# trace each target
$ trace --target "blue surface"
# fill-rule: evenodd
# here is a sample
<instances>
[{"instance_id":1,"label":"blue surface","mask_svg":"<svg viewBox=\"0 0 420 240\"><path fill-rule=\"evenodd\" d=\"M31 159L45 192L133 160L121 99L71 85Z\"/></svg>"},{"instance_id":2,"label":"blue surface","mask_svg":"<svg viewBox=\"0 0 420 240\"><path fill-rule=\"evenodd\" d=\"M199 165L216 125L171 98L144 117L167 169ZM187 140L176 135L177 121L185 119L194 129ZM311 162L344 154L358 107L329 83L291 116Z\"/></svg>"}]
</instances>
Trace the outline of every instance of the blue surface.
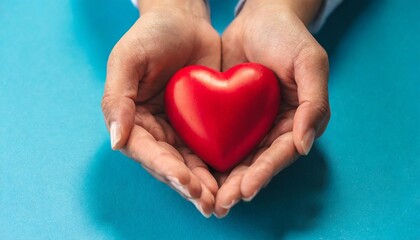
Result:
<instances>
[{"instance_id":1,"label":"blue surface","mask_svg":"<svg viewBox=\"0 0 420 240\"><path fill-rule=\"evenodd\" d=\"M331 56L331 77L330 86L332 119L328 129L309 156L300 160L277 176L269 186L251 203L240 203L225 220L203 219L193 206L167 187L153 179L137 164L109 148L109 137L103 122L100 107L105 75L105 63L111 47L136 19L136 13L128 1L71 0L51 1L41 4L37 1L10 0L1 2L0 13L0 239L283 239L420 239L420 233L420 70L419 66L420 50L420 0L347 1L337 10L318 37ZM229 7L221 7L221 1L212 1L215 27L221 32L232 17L233 1L229 1Z\"/></svg>"}]
</instances>

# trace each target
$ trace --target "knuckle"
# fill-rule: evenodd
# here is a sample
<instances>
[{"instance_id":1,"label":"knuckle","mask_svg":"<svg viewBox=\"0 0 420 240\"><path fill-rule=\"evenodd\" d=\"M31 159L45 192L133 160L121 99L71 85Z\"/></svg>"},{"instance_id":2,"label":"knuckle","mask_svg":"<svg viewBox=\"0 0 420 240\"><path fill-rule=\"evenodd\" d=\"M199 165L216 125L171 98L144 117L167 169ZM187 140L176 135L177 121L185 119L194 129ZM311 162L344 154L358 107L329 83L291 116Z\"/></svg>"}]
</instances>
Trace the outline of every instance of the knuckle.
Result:
<instances>
[{"instance_id":1,"label":"knuckle","mask_svg":"<svg viewBox=\"0 0 420 240\"><path fill-rule=\"evenodd\" d=\"M117 43L114 47L109 55L107 65L107 69L112 68L116 66L119 66L122 62L123 61L121 57L124 54L121 54L121 49L120 51L119 43Z\"/></svg>"},{"instance_id":2,"label":"knuckle","mask_svg":"<svg viewBox=\"0 0 420 240\"><path fill-rule=\"evenodd\" d=\"M148 59L148 55L145 46L149 44L145 44L144 40L134 37L130 35L125 35L117 42L111 51L108 58L107 66L108 68L112 67L131 66L134 64L138 64L141 65L146 63Z\"/></svg>"},{"instance_id":3,"label":"knuckle","mask_svg":"<svg viewBox=\"0 0 420 240\"><path fill-rule=\"evenodd\" d=\"M136 44L131 42L126 36L123 36L115 45L111 51L108 58L107 67L112 67L116 66L117 67L122 65L128 63L129 58L136 54L133 54L134 50L135 50L133 46L137 45Z\"/></svg>"},{"instance_id":4,"label":"knuckle","mask_svg":"<svg viewBox=\"0 0 420 240\"><path fill-rule=\"evenodd\" d=\"M151 163L151 168L156 170L157 169L163 170L167 173L164 175L167 175L172 169L172 164L168 164L171 163L171 155L169 152L160 150L161 151L157 152L155 157ZM164 163L166 164L163 164Z\"/></svg>"},{"instance_id":5,"label":"knuckle","mask_svg":"<svg viewBox=\"0 0 420 240\"><path fill-rule=\"evenodd\" d=\"M316 46L315 54L314 58L316 59L319 66L323 69L328 72L329 70L329 64L328 55L325 49L320 46L318 46L317 48Z\"/></svg>"},{"instance_id":6,"label":"knuckle","mask_svg":"<svg viewBox=\"0 0 420 240\"><path fill-rule=\"evenodd\" d=\"M268 161L268 158L267 161L264 162L259 169L260 176L265 179L266 178L271 177L274 173L276 169L276 163L275 165L272 161Z\"/></svg>"},{"instance_id":7,"label":"knuckle","mask_svg":"<svg viewBox=\"0 0 420 240\"><path fill-rule=\"evenodd\" d=\"M328 54L324 48L320 46L319 45L316 49L316 54L318 58L322 62L328 63Z\"/></svg>"},{"instance_id":8,"label":"knuckle","mask_svg":"<svg viewBox=\"0 0 420 240\"><path fill-rule=\"evenodd\" d=\"M321 47L321 49L319 55L319 63L322 68L326 71L328 72L329 70L329 58L327 53L326 50Z\"/></svg>"},{"instance_id":9,"label":"knuckle","mask_svg":"<svg viewBox=\"0 0 420 240\"><path fill-rule=\"evenodd\" d=\"M308 68L315 70L325 72L327 75L329 71L329 64L328 55L326 51L322 46L317 43L306 46L304 49L303 48L300 52L296 60L295 66L299 67Z\"/></svg>"},{"instance_id":10,"label":"knuckle","mask_svg":"<svg viewBox=\"0 0 420 240\"><path fill-rule=\"evenodd\" d=\"M316 62L323 65L328 65L328 55L325 49L318 44L314 45L313 45L307 48L306 49L303 53L305 59L311 59Z\"/></svg>"},{"instance_id":11,"label":"knuckle","mask_svg":"<svg viewBox=\"0 0 420 240\"><path fill-rule=\"evenodd\" d=\"M320 116L319 121L317 125L317 137L321 136L325 130L325 129L329 122L331 117L331 112L330 107L327 101L323 101L317 105L316 108L315 108L319 115Z\"/></svg>"},{"instance_id":12,"label":"knuckle","mask_svg":"<svg viewBox=\"0 0 420 240\"><path fill-rule=\"evenodd\" d=\"M105 113L109 110L111 103L111 96L106 90L102 98L101 105L101 106L103 113Z\"/></svg>"},{"instance_id":13,"label":"knuckle","mask_svg":"<svg viewBox=\"0 0 420 240\"><path fill-rule=\"evenodd\" d=\"M329 119L331 115L330 107L328 101L326 100L321 100L316 104L315 108L320 114L322 116L326 119Z\"/></svg>"}]
</instances>

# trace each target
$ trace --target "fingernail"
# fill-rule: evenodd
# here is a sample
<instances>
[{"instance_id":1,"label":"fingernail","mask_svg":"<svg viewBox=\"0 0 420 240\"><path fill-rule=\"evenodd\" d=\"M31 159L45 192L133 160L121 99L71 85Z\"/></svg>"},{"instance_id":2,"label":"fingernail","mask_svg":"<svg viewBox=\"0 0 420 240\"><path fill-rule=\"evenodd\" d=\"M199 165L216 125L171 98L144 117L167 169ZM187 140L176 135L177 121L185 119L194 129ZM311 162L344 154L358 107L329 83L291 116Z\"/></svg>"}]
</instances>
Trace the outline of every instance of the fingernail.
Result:
<instances>
[{"instance_id":1,"label":"fingernail","mask_svg":"<svg viewBox=\"0 0 420 240\"><path fill-rule=\"evenodd\" d=\"M232 200L232 202L228 204L224 205L221 205L221 207L222 207L229 210L230 209L237 203L239 202L239 199L234 199L236 200Z\"/></svg>"},{"instance_id":2,"label":"fingernail","mask_svg":"<svg viewBox=\"0 0 420 240\"><path fill-rule=\"evenodd\" d=\"M120 141L121 137L120 124L117 122L112 122L110 125L111 144L112 149L115 149L116 146L119 141Z\"/></svg>"},{"instance_id":3,"label":"fingernail","mask_svg":"<svg viewBox=\"0 0 420 240\"><path fill-rule=\"evenodd\" d=\"M227 209L226 213L221 215L216 215L218 214L214 213L213 214L215 217L220 219L225 217L229 214L230 210L231 209Z\"/></svg>"},{"instance_id":4,"label":"fingernail","mask_svg":"<svg viewBox=\"0 0 420 240\"><path fill-rule=\"evenodd\" d=\"M168 176L167 178L170 184L176 189L183 194L188 198L190 198L192 197L187 187L187 186L181 184L179 180L179 179L176 178L171 176Z\"/></svg>"},{"instance_id":5,"label":"fingernail","mask_svg":"<svg viewBox=\"0 0 420 240\"><path fill-rule=\"evenodd\" d=\"M199 203L194 199L188 199L189 201L193 203L199 212L206 218L210 218L211 214L212 213L206 214L204 211L200 203Z\"/></svg>"},{"instance_id":6,"label":"fingernail","mask_svg":"<svg viewBox=\"0 0 420 240\"><path fill-rule=\"evenodd\" d=\"M243 198L243 201L248 202L252 201L252 199L256 196L258 191L257 191L249 197L247 198Z\"/></svg>"},{"instance_id":7,"label":"fingernail","mask_svg":"<svg viewBox=\"0 0 420 240\"><path fill-rule=\"evenodd\" d=\"M301 146L304 152L304 155L308 155L312 147L315 137L315 131L316 130L312 129L305 134L301 142Z\"/></svg>"}]
</instances>

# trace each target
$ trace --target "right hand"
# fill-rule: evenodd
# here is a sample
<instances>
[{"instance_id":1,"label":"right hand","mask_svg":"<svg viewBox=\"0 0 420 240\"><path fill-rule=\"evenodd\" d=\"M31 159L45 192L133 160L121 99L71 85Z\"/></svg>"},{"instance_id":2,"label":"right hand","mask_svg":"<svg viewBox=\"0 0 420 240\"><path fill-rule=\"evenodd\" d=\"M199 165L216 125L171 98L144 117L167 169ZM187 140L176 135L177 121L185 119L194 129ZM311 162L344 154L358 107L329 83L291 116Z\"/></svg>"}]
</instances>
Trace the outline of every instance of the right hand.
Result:
<instances>
[{"instance_id":1,"label":"right hand","mask_svg":"<svg viewBox=\"0 0 420 240\"><path fill-rule=\"evenodd\" d=\"M107 126L110 131L112 148L119 149L124 153L137 161L156 178L167 184L195 205L204 216L209 217L212 213L218 186L216 180L209 171L206 164L183 144L168 122L164 109L163 96L167 82L174 73L185 66L197 64L220 70L221 60L221 42L218 33L211 27L207 9L203 1L189 0L175 0L169 1L139 1L141 16L128 32L124 35L111 52L108 63L105 90L102 102L102 107Z\"/></svg>"},{"instance_id":2,"label":"right hand","mask_svg":"<svg viewBox=\"0 0 420 240\"><path fill-rule=\"evenodd\" d=\"M272 129L256 150L230 172L221 177L220 186L216 199L215 210L215 215L222 217L240 200L250 201L280 171L292 163L300 155L308 154L316 137L320 136L324 132L330 117L330 110L328 98L328 57L325 51L310 33L307 28L317 14L322 4L322 0L247 0L242 10L223 34L223 64L222 69L226 70L237 64L244 62L254 62L262 64L273 70L280 82L282 99L278 117Z\"/></svg>"}]
</instances>

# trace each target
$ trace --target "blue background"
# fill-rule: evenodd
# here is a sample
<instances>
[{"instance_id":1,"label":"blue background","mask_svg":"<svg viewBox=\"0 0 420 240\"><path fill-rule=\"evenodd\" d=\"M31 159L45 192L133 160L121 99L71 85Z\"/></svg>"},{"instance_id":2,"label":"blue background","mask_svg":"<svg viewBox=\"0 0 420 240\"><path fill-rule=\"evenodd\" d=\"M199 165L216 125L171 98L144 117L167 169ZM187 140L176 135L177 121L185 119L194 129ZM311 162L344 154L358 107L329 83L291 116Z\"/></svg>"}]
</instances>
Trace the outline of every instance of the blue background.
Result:
<instances>
[{"instance_id":1,"label":"blue background","mask_svg":"<svg viewBox=\"0 0 420 240\"><path fill-rule=\"evenodd\" d=\"M10 0L1 2L0 10L0 239L273 239L420 239L420 60L420 0L346 1L333 15L317 37L330 54L331 69L330 86L332 117L328 130L317 143L309 156L301 159L278 175L251 203L239 203L226 219L204 219L192 205L163 184L154 179L138 165L118 152L111 151L108 134L103 122L100 104L104 83L107 56L114 44L136 19L137 14L128 1L70 0L40 2L38 1ZM214 26L221 32L232 18L234 1L212 1Z\"/></svg>"}]
</instances>

